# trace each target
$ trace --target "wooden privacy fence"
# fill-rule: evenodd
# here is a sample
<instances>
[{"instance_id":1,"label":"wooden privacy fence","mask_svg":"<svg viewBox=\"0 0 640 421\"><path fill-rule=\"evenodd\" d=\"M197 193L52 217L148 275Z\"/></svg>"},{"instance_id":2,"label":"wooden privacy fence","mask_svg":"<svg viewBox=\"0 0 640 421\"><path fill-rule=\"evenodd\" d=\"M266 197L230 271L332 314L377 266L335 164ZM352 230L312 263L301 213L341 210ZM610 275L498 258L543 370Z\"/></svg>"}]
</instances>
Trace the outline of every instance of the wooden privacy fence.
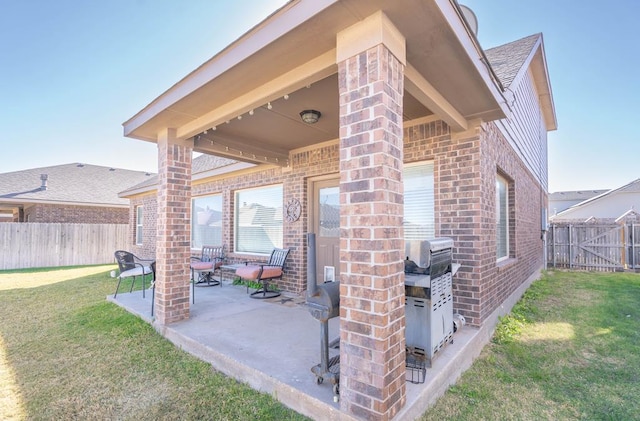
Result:
<instances>
[{"instance_id":1,"label":"wooden privacy fence","mask_svg":"<svg viewBox=\"0 0 640 421\"><path fill-rule=\"evenodd\" d=\"M0 270L40 267L51 267L81 265L114 263L114 251L121 249L129 249L128 224L76 224L54 223L0 223L0 244L2 244L2 252L0 256Z\"/></svg>"},{"instance_id":2,"label":"wooden privacy fence","mask_svg":"<svg viewBox=\"0 0 640 421\"><path fill-rule=\"evenodd\" d=\"M617 223L599 224L586 222L577 224L561 223L552 224L547 235L547 261L549 267L583 270L604 271L618 271L640 269L640 224L628 223L621 224Z\"/></svg>"}]
</instances>

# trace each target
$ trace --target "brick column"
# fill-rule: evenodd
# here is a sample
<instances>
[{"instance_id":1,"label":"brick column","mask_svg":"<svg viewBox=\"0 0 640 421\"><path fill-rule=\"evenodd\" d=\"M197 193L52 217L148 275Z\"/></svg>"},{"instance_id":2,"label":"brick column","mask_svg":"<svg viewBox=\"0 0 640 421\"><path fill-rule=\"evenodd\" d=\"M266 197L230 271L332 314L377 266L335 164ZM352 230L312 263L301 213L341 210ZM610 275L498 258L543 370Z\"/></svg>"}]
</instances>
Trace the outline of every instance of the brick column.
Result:
<instances>
[{"instance_id":1,"label":"brick column","mask_svg":"<svg viewBox=\"0 0 640 421\"><path fill-rule=\"evenodd\" d=\"M390 420L406 403L405 356L405 343L403 206L403 119L404 39L383 14L379 13L338 35L338 55L340 102L340 169L341 277L340 336L341 378L340 382L341 410L358 418L370 420Z\"/></svg>"},{"instance_id":2,"label":"brick column","mask_svg":"<svg viewBox=\"0 0 640 421\"><path fill-rule=\"evenodd\" d=\"M158 135L158 208L156 257L157 281L155 297L156 319L159 324L164 325L189 318L190 290L190 268L189 263L190 249L191 199L191 166L193 142L175 139L175 129L167 129Z\"/></svg>"}]
</instances>

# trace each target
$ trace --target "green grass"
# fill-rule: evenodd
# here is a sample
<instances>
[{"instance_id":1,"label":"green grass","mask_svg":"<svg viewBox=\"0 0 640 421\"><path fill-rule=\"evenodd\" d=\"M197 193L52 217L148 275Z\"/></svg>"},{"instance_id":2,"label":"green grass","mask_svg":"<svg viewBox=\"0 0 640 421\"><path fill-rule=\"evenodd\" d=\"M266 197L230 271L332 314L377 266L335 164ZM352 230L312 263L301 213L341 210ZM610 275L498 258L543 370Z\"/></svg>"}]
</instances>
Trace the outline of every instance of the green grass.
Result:
<instances>
[{"instance_id":1,"label":"green grass","mask_svg":"<svg viewBox=\"0 0 640 421\"><path fill-rule=\"evenodd\" d=\"M239 277L237 277L233 280L232 284L235 285L239 285L247 287L256 290L260 289L263 287L262 283L250 280L243 279ZM272 291L279 291L279 288L274 284L269 284L269 290Z\"/></svg>"},{"instance_id":2,"label":"green grass","mask_svg":"<svg viewBox=\"0 0 640 421\"><path fill-rule=\"evenodd\" d=\"M212 370L210 366L176 348L140 319L105 301L106 295L113 293L116 281L108 276L113 265L0 272L0 420L122 419L127 420L270 420L304 419L273 399ZM640 419L640 313L640 275L552 272L534 283L510 315L503 318L492 341L473 365L422 419L479 420L561 420L565 419L624 420Z\"/></svg>"},{"instance_id":3,"label":"green grass","mask_svg":"<svg viewBox=\"0 0 640 421\"><path fill-rule=\"evenodd\" d=\"M88 267L0 272L0 412L0 420L58 420L77 419L168 420L195 419L228 420L295 420L304 418L267 395L256 392L249 387L212 370L211 366L180 350L164 339L149 325L113 304L105 302L105 297L114 291L116 281L108 276L113 266Z\"/></svg>"},{"instance_id":4,"label":"green grass","mask_svg":"<svg viewBox=\"0 0 640 421\"><path fill-rule=\"evenodd\" d=\"M541 420L585 419L590 420L640 420L640 305L640 274L550 272L542 279L534 283L509 316L503 318L492 341L482 352L481 356L453 387L423 416L422 420Z\"/></svg>"}]
</instances>

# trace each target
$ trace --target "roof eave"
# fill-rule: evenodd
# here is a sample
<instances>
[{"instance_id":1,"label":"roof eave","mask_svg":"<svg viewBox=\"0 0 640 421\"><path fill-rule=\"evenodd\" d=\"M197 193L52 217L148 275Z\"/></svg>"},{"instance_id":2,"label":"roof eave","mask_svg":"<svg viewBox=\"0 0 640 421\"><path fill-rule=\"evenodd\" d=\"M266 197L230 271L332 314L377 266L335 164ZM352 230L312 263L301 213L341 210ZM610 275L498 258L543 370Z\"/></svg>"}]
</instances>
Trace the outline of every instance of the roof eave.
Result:
<instances>
[{"instance_id":1,"label":"roof eave","mask_svg":"<svg viewBox=\"0 0 640 421\"><path fill-rule=\"evenodd\" d=\"M365 18L376 8L388 13L395 25L407 31L407 68L413 70L414 91L409 93L430 112L437 115L456 131L466 130L467 122L476 119L487 121L499 120L510 115L502 87L455 0L436 0L426 3L419 0L406 0L402 3L365 0L297 0L289 3L184 78L123 124L124 136L157 143L157 134L167 128L175 128L177 139L188 139L235 119L282 97L326 79L337 72L335 49L331 50L328 40L333 32L337 33ZM305 48L289 49L290 59L275 65L275 60L296 37L315 32L325 35L318 43L304 44ZM439 40L427 50L445 57L436 64L421 45L421 35ZM306 144L294 140L284 147L279 137L270 147L282 154ZM233 149L228 143L236 140L220 131L217 147ZM222 152L203 149L194 144L194 151L225 156ZM410 11L424 6L430 12L420 16ZM269 67L258 78L251 69ZM243 141L248 140L236 126L236 135ZM262 143L250 143L250 148L257 148ZM427 25L424 19L433 19L432 25ZM245 73L254 76L247 79Z\"/></svg>"},{"instance_id":2,"label":"roof eave","mask_svg":"<svg viewBox=\"0 0 640 421\"><path fill-rule=\"evenodd\" d=\"M227 176L233 173L236 173L258 167L257 165L245 162L235 162L235 163L197 173L192 175L192 182L197 182L219 176ZM128 189L118 193L118 197L128 199L138 195L141 195L155 192L157 189L157 183L151 184L136 188L136 187ZM269 165L263 165L259 168L270 167L276 168L275 166Z\"/></svg>"},{"instance_id":3,"label":"roof eave","mask_svg":"<svg viewBox=\"0 0 640 421\"><path fill-rule=\"evenodd\" d=\"M499 119L507 117L510 113L508 106L503 93L503 88L499 80L493 70L482 48L476 35L471 29L457 0L435 0L444 15L452 30L453 30L469 57L473 58L472 62L476 70L483 80L495 102L496 108L490 112L491 116L490 119ZM488 119L482 116L476 116L480 118Z\"/></svg>"},{"instance_id":4,"label":"roof eave","mask_svg":"<svg viewBox=\"0 0 640 421\"><path fill-rule=\"evenodd\" d=\"M214 79L250 57L291 30L339 0L315 0L311 2L302 2L298 0L291 0L229 45L178 82L123 124L124 130L124 136L142 140L157 141L148 137L136 135L136 130L180 100L186 97Z\"/></svg>"},{"instance_id":5,"label":"roof eave","mask_svg":"<svg viewBox=\"0 0 640 421\"><path fill-rule=\"evenodd\" d=\"M539 45L539 58L540 64L539 69L541 84L538 88L543 90L540 94L541 108L545 118L547 131L552 131L557 130L558 125L549 74L544 46L543 34L540 34Z\"/></svg>"}]
</instances>

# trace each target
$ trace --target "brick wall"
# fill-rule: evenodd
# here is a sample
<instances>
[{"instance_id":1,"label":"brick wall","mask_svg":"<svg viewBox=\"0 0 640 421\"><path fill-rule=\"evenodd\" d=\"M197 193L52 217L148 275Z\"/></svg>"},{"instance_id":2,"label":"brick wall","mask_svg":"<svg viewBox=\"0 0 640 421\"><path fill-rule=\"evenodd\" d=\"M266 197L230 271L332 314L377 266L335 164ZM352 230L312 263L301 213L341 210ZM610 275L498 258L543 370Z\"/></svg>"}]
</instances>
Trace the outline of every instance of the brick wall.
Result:
<instances>
[{"instance_id":1,"label":"brick wall","mask_svg":"<svg viewBox=\"0 0 640 421\"><path fill-rule=\"evenodd\" d=\"M156 255L157 219L158 208L157 199L157 194L155 192L133 198L130 201L130 210L127 221L129 225L129 236L131 245L131 252L140 258L155 259ZM141 246L136 244L136 206L143 206L143 242Z\"/></svg>"},{"instance_id":2,"label":"brick wall","mask_svg":"<svg viewBox=\"0 0 640 421\"><path fill-rule=\"evenodd\" d=\"M244 189L275 184L283 184L283 206L293 199L300 200L302 207L302 212L298 221L291 222L283 221L283 247L290 249L283 279L277 282L278 287L285 291L301 294L306 287L306 256L305 251L309 212L307 189L310 178L338 172L339 146L336 142L311 150L300 151L291 155L289 168L271 168L260 171L246 173L232 178L227 177L204 183L194 184L192 188L193 196L203 196L222 193L223 203L223 222L222 239L227 248L229 261L238 261L246 259L267 261L268 256L259 256L234 253L234 237L235 191Z\"/></svg>"},{"instance_id":3,"label":"brick wall","mask_svg":"<svg viewBox=\"0 0 640 421\"><path fill-rule=\"evenodd\" d=\"M260 256L234 253L234 199L236 190L283 183L283 206L291 199L300 200L302 207L302 212L298 221L292 222L283 221L283 247L291 249L287 261L284 278L276 283L281 290L299 294L306 289L306 233L308 229L309 211L307 190L309 178L332 174L338 175L339 169L339 146L337 142L323 145L315 149L299 151L291 154L290 167L286 168L274 167L253 172L249 172L233 177L223 177L203 183L194 183L192 187L192 197L221 194L223 199L223 218L222 241L226 245L228 258L232 262L248 259L254 261L267 260L268 256ZM131 248L134 253L143 257L154 257L156 244L157 199L154 192L147 195L133 197L130 202L129 216ZM138 204L145 206L144 215L143 246L135 246L135 208ZM193 255L197 255L197 251L192 250Z\"/></svg>"},{"instance_id":4,"label":"brick wall","mask_svg":"<svg viewBox=\"0 0 640 421\"><path fill-rule=\"evenodd\" d=\"M436 236L452 237L454 241L454 261L463 264L454 280L454 310L464 315L470 324L479 325L520 285L532 274L542 266L543 244L540 238L540 209L546 206L546 195L493 123L486 123L464 133L451 134L448 127L442 122L438 121L405 129L405 161L434 160ZM509 202L513 204L510 208L510 259L496 263L496 224L495 220L496 198L496 177L499 172L510 181Z\"/></svg>"},{"instance_id":5,"label":"brick wall","mask_svg":"<svg viewBox=\"0 0 640 421\"><path fill-rule=\"evenodd\" d=\"M481 321L485 320L509 295L531 275L543 265L543 242L541 238L541 209L547 208L547 195L517 156L495 124L489 123L483 125L480 132L482 159L481 171L483 194L483 214L482 231L486 239L482 246L478 299L480 303L478 316ZM509 180L509 201L512 205L509 210L510 232L510 259L496 263L496 244L495 211L496 203L495 182L498 171Z\"/></svg>"},{"instance_id":6,"label":"brick wall","mask_svg":"<svg viewBox=\"0 0 640 421\"><path fill-rule=\"evenodd\" d=\"M454 279L454 309L467 317L469 324L478 325L501 303L503 299L542 265L542 242L540 238L540 208L546 200L539 187L496 127L490 123L461 134L452 134L448 126L441 120L404 128L404 158L405 163L434 160L436 236L446 236L455 239L454 260L463 265ZM223 194L223 239L231 260L257 257L233 253L234 194L236 190L279 183L284 185L283 205L293 198L299 199L303 207L300 220L291 223L284 221L283 246L291 248L284 279L277 284L282 290L300 294L306 289L306 265L305 244L309 218L308 188L309 178L339 173L339 144L330 142L315 149L299 151L291 155L289 168L271 168L192 185L193 196ZM512 182L511 201L515 204L512 218L518 225L512 224L512 259L497 265L495 255L495 179L498 169ZM155 256L157 205L154 193L132 199L129 218L131 243L134 244L135 206L142 203L145 207L144 218L144 238L142 247L131 245L135 253L148 258Z\"/></svg>"},{"instance_id":7,"label":"brick wall","mask_svg":"<svg viewBox=\"0 0 640 421\"><path fill-rule=\"evenodd\" d=\"M129 209L125 208L61 205L45 204L37 204L24 209L24 219L29 218L29 222L52 223L91 223L126 224L129 220Z\"/></svg>"}]
</instances>

